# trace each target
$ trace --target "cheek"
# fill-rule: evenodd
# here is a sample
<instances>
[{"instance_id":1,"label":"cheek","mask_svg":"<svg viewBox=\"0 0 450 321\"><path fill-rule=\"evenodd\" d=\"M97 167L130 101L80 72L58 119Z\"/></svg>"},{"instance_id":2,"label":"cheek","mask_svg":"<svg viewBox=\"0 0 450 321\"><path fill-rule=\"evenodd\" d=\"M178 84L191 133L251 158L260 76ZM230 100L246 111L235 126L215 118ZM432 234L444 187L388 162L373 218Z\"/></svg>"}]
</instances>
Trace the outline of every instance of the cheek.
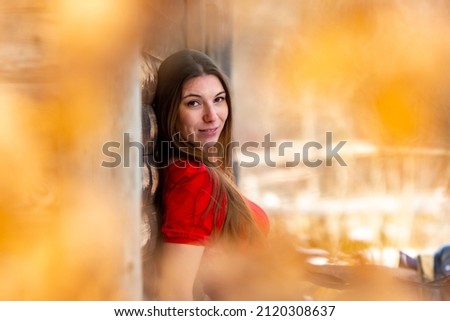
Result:
<instances>
[{"instance_id":1,"label":"cheek","mask_svg":"<svg viewBox=\"0 0 450 321\"><path fill-rule=\"evenodd\" d=\"M190 113L180 112L178 116L177 125L177 130L181 132L182 133L189 131L192 128L193 124L193 120L191 116L191 115L188 114Z\"/></svg>"},{"instance_id":2,"label":"cheek","mask_svg":"<svg viewBox=\"0 0 450 321\"><path fill-rule=\"evenodd\" d=\"M177 122L176 120L177 129L179 129L183 128L186 122L186 117L184 112L180 109L178 113Z\"/></svg>"},{"instance_id":3,"label":"cheek","mask_svg":"<svg viewBox=\"0 0 450 321\"><path fill-rule=\"evenodd\" d=\"M228 117L229 111L228 107L226 107L226 109L225 107L221 113L221 117L220 117L223 121L224 122L226 121Z\"/></svg>"}]
</instances>

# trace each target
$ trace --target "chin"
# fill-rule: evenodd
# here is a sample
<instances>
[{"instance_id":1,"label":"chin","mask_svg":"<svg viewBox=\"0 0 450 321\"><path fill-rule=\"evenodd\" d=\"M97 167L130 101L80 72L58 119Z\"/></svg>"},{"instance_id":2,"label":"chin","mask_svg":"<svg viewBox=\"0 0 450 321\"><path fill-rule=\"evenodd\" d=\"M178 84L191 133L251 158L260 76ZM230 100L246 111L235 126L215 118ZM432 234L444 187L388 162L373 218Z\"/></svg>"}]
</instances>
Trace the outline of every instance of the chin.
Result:
<instances>
[{"instance_id":1,"label":"chin","mask_svg":"<svg viewBox=\"0 0 450 321\"><path fill-rule=\"evenodd\" d=\"M208 146L208 145L210 146L215 144L219 141L215 140L206 140L208 141L203 141L201 142L202 146Z\"/></svg>"}]
</instances>

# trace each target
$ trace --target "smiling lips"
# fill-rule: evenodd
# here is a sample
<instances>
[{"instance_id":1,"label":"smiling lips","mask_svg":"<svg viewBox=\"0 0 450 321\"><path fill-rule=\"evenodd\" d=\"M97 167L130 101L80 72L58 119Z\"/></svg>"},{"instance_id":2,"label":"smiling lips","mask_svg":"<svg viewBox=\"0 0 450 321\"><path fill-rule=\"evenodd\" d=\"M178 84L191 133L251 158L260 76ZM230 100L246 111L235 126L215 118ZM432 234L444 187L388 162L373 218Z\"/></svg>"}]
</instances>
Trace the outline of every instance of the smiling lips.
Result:
<instances>
[{"instance_id":1,"label":"smiling lips","mask_svg":"<svg viewBox=\"0 0 450 321\"><path fill-rule=\"evenodd\" d=\"M218 133L219 127L214 127L216 128L206 129L200 129L199 131L203 136L208 137L212 137L216 135Z\"/></svg>"}]
</instances>

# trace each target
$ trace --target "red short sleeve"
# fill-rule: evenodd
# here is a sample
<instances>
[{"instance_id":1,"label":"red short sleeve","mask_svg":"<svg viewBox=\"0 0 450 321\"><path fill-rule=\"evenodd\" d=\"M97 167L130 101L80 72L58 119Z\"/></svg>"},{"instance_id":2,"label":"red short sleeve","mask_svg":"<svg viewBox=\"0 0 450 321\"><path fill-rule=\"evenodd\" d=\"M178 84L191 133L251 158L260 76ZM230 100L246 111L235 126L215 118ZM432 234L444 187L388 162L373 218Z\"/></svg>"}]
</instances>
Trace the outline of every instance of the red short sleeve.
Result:
<instances>
[{"instance_id":1,"label":"red short sleeve","mask_svg":"<svg viewBox=\"0 0 450 321\"><path fill-rule=\"evenodd\" d=\"M213 182L208 170L204 164L198 163L191 163L183 161L179 161L169 165L164 171L165 186L164 195L164 211L162 219L162 234L164 242L175 243L206 245L214 229L219 228L223 225L224 212L219 213L218 223L214 227L214 213L216 206L209 207L213 191Z\"/></svg>"}]
</instances>

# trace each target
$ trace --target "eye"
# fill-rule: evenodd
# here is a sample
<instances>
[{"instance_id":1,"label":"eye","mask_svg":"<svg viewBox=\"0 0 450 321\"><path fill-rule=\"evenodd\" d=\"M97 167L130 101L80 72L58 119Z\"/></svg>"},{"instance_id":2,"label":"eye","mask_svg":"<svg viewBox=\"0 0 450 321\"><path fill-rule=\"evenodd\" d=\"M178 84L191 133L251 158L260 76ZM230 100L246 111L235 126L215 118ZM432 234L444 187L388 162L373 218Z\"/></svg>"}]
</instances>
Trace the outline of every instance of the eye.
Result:
<instances>
[{"instance_id":1,"label":"eye","mask_svg":"<svg viewBox=\"0 0 450 321\"><path fill-rule=\"evenodd\" d=\"M188 101L187 104L189 107L196 107L200 105L200 102L196 100L191 100L193 101Z\"/></svg>"},{"instance_id":2,"label":"eye","mask_svg":"<svg viewBox=\"0 0 450 321\"><path fill-rule=\"evenodd\" d=\"M216 103L220 103L224 101L225 101L225 96L219 96L215 98L214 102Z\"/></svg>"}]
</instances>

